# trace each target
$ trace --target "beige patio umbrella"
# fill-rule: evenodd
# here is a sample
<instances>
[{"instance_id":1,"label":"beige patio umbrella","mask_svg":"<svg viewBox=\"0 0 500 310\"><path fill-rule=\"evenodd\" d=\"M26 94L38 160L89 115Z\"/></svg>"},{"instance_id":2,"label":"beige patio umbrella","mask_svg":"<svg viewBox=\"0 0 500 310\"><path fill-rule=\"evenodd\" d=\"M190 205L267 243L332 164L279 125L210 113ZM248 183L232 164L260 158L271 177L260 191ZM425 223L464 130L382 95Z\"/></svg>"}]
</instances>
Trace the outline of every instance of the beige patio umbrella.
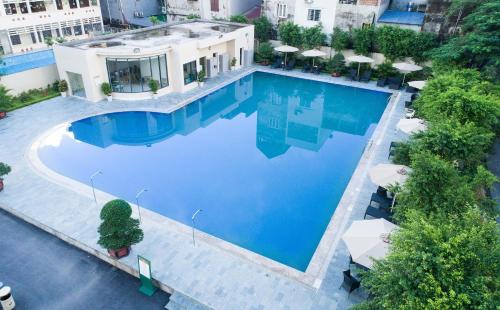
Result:
<instances>
[{"instance_id":1,"label":"beige patio umbrella","mask_svg":"<svg viewBox=\"0 0 500 310\"><path fill-rule=\"evenodd\" d=\"M385 257L389 251L390 241L390 235L398 226L384 219L373 219L369 220L360 220L354 221L346 231L342 237L354 262L368 268L372 268L375 259L381 259Z\"/></svg>"},{"instance_id":2,"label":"beige patio umbrella","mask_svg":"<svg viewBox=\"0 0 500 310\"><path fill-rule=\"evenodd\" d=\"M404 84L405 80L406 74L412 72L422 70L422 67L414 64L402 62L403 63L394 63L392 66L402 72L403 72L404 76L402 84Z\"/></svg>"},{"instance_id":3,"label":"beige patio umbrella","mask_svg":"<svg viewBox=\"0 0 500 310\"><path fill-rule=\"evenodd\" d=\"M291 53L299 51L298 50L298 48L291 46L287 45L284 45L276 47L273 49L278 52L281 52L285 54L285 58L284 63L286 66L287 53Z\"/></svg>"},{"instance_id":4,"label":"beige patio umbrella","mask_svg":"<svg viewBox=\"0 0 500 310\"><path fill-rule=\"evenodd\" d=\"M408 82L408 85L414 88L421 90L424 88L427 82L425 81L410 81L412 82Z\"/></svg>"},{"instance_id":5,"label":"beige patio umbrella","mask_svg":"<svg viewBox=\"0 0 500 310\"><path fill-rule=\"evenodd\" d=\"M387 189L388 185L395 185L396 183L401 185L405 183L412 169L404 165L388 164L379 164L370 169L369 174L371 181L376 185Z\"/></svg>"},{"instance_id":6,"label":"beige patio umbrella","mask_svg":"<svg viewBox=\"0 0 500 310\"><path fill-rule=\"evenodd\" d=\"M312 50L309 50L302 52L302 55L305 57L312 57L313 59L313 68L314 66L314 62L316 57L322 57L326 55L326 53L322 51L314 49L310 49Z\"/></svg>"},{"instance_id":7,"label":"beige patio umbrella","mask_svg":"<svg viewBox=\"0 0 500 310\"><path fill-rule=\"evenodd\" d=\"M424 131L428 128L424 120L418 118L414 118L406 119L406 118L398 121L397 126L397 128L406 134L410 135L417 132Z\"/></svg>"},{"instance_id":8,"label":"beige patio umbrella","mask_svg":"<svg viewBox=\"0 0 500 310\"><path fill-rule=\"evenodd\" d=\"M346 59L350 62L357 62L358 64L357 76L359 77L360 71L360 67L361 63L370 63L374 61L374 59L365 56L359 55L354 55L349 57Z\"/></svg>"}]
</instances>

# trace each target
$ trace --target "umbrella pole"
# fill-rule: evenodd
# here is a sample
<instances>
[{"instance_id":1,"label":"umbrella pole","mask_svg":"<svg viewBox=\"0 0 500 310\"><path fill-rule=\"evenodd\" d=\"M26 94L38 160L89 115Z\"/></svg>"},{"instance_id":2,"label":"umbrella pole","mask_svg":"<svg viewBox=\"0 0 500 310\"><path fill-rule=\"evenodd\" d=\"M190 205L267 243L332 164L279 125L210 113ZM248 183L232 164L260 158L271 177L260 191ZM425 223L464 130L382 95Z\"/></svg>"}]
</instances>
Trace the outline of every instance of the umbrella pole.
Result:
<instances>
[{"instance_id":1,"label":"umbrella pole","mask_svg":"<svg viewBox=\"0 0 500 310\"><path fill-rule=\"evenodd\" d=\"M360 64L362 63L358 63L358 68L357 77L359 77L360 71Z\"/></svg>"},{"instance_id":2,"label":"umbrella pole","mask_svg":"<svg viewBox=\"0 0 500 310\"><path fill-rule=\"evenodd\" d=\"M404 86L405 79L406 75L406 73L404 73L404 75L402 85Z\"/></svg>"},{"instance_id":3,"label":"umbrella pole","mask_svg":"<svg viewBox=\"0 0 500 310\"><path fill-rule=\"evenodd\" d=\"M286 66L287 60L287 53L285 53L285 57L283 70Z\"/></svg>"},{"instance_id":4,"label":"umbrella pole","mask_svg":"<svg viewBox=\"0 0 500 310\"><path fill-rule=\"evenodd\" d=\"M313 62L312 60L313 64L313 68L314 67L315 59L313 56Z\"/></svg>"}]
</instances>

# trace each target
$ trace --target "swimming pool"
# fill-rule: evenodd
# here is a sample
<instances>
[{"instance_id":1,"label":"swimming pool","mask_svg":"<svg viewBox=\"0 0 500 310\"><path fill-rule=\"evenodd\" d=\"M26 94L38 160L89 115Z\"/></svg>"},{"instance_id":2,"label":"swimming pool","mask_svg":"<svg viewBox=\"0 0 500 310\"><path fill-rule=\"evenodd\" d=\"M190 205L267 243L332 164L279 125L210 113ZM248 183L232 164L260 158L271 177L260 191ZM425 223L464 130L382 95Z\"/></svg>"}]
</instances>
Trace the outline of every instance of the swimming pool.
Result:
<instances>
[{"instance_id":1,"label":"swimming pool","mask_svg":"<svg viewBox=\"0 0 500 310\"><path fill-rule=\"evenodd\" d=\"M197 209L204 209L197 218L197 229L299 270L305 271L369 140L386 106L390 94L260 72L255 72L198 100L170 114L146 112L125 112L100 115L80 120L60 127L41 141L37 151L40 159L47 167L62 175L87 184L92 173L100 169L104 173L95 179L96 188L132 202L137 192L143 188L149 189L141 197L141 206L190 226L191 217Z\"/></svg>"}]
</instances>

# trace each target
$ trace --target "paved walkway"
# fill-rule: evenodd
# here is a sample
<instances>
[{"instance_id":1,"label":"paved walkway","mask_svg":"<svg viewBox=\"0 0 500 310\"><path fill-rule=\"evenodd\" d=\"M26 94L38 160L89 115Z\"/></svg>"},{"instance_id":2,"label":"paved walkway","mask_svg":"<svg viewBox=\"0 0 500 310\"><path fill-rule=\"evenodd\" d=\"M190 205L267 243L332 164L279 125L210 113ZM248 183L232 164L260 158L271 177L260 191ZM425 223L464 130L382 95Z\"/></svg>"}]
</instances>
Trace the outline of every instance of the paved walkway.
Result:
<instances>
[{"instance_id":1,"label":"paved walkway","mask_svg":"<svg viewBox=\"0 0 500 310\"><path fill-rule=\"evenodd\" d=\"M206 82L204 87L184 94L168 95L159 99L131 102L116 101L93 104L76 98L55 98L11 113L7 119L0 121L0 160L10 164L14 170L6 179L6 190L0 194L0 207L17 214L25 219L132 274L136 274L136 255L140 254L151 259L153 276L162 283L162 288L169 291L174 290L197 300L215 309L344 309L361 299L355 292L349 298L344 290L338 290L342 280L341 271L348 267L348 254L345 246L339 240L340 233L355 219L361 219L374 186L367 177L367 170L377 163L386 162L389 143L396 137L395 124L403 114L403 103L407 96L403 94L392 110L386 112L383 117L387 125L382 136L375 137L364 156L361 167L353 177L355 186L349 186L345 196L351 197L349 206L334 215L339 218L338 234L331 245L331 259L324 271L324 278L318 284L318 288L305 284L208 243L200 242L193 248L189 229L185 227L184 231L171 228L179 225L144 209L143 217L144 241L133 247L133 252L128 258L117 261L111 260L96 243L99 207L93 203L90 191L76 191L69 187L55 184L35 170L27 159L27 152L38 136L60 123L81 118L85 116L123 109L142 110L171 111L188 100L202 96L212 88L226 83L245 72L236 71ZM330 82L335 81L376 89L373 84L356 84L324 75L320 76L307 75L311 78ZM286 72L291 75L303 75L299 72Z\"/></svg>"},{"instance_id":2,"label":"paved walkway","mask_svg":"<svg viewBox=\"0 0 500 310\"><path fill-rule=\"evenodd\" d=\"M0 211L0 281L9 286L13 289L13 295L17 304L16 309L49 309L53 310L80 309L162 309L168 300L168 294L158 290L152 297L148 297L138 292L139 280L86 253L43 231L1 210Z\"/></svg>"}]
</instances>

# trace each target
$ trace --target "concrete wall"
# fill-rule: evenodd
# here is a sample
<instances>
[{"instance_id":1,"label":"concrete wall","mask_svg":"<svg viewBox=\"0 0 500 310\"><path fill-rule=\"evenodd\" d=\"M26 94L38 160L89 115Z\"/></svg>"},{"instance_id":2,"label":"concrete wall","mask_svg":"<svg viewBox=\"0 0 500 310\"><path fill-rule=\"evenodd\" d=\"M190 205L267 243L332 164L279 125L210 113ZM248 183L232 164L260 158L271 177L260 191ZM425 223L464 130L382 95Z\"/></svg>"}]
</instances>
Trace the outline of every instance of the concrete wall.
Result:
<instances>
[{"instance_id":1,"label":"concrete wall","mask_svg":"<svg viewBox=\"0 0 500 310\"><path fill-rule=\"evenodd\" d=\"M324 32L328 34L332 33L335 19L336 7L339 1L325 0L316 0L311 3L307 3L306 1L296 1L295 8L294 22L299 25L306 27L312 27L318 25L320 22L323 27ZM309 9L321 9L320 21L311 21L307 20L308 12Z\"/></svg>"},{"instance_id":2,"label":"concrete wall","mask_svg":"<svg viewBox=\"0 0 500 310\"><path fill-rule=\"evenodd\" d=\"M54 64L48 66L37 68L0 77L0 84L5 86L6 88L10 90L9 94L13 95L17 95L22 92L32 89L41 88L45 88L48 84L52 84L57 80L59 80L59 76L56 65Z\"/></svg>"}]
</instances>

